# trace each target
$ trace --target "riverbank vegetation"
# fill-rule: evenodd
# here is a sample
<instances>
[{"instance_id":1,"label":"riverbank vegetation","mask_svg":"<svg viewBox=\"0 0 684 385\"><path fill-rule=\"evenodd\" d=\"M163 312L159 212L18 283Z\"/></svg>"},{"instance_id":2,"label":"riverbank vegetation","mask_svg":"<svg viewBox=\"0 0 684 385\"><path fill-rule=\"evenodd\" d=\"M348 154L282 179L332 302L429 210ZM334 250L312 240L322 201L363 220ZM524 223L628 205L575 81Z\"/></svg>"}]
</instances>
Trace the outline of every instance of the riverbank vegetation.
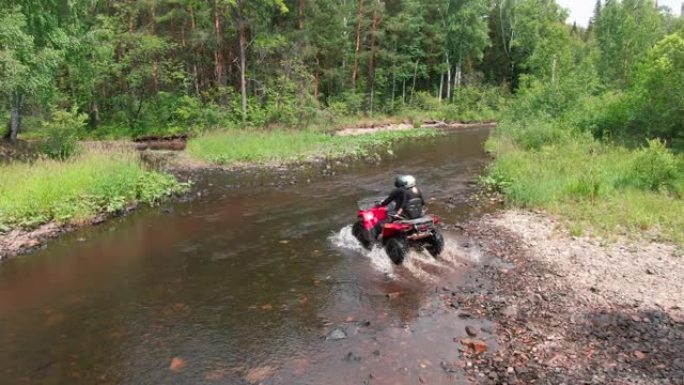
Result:
<instances>
[{"instance_id":1,"label":"riverbank vegetation","mask_svg":"<svg viewBox=\"0 0 684 385\"><path fill-rule=\"evenodd\" d=\"M86 223L99 214L113 214L124 211L128 206L136 204L155 204L165 197L184 190L186 186L177 182L172 176L147 170L141 164L136 154L122 150L100 150L88 151L67 161L42 159L29 163L14 163L0 166L0 233L13 228L29 229L48 222L67 224Z\"/></svg>"},{"instance_id":2,"label":"riverbank vegetation","mask_svg":"<svg viewBox=\"0 0 684 385\"><path fill-rule=\"evenodd\" d=\"M684 140L684 32L681 18L675 18L651 2L624 0L620 2L598 2L589 30L579 33L561 26L562 15L545 20L546 28L560 31L555 35L547 34L528 59L529 66L535 56L547 58L537 70L518 77L520 86L510 107L504 112L496 135L488 142L488 149L497 157L483 181L491 187L504 191L508 204L529 208L541 208L565 218L572 231L578 235L588 230L601 234L642 234L680 243L684 242Z\"/></svg>"},{"instance_id":3,"label":"riverbank vegetation","mask_svg":"<svg viewBox=\"0 0 684 385\"><path fill-rule=\"evenodd\" d=\"M189 141L187 151L192 157L218 164L256 163L279 162L292 162L310 160L314 158L332 158L355 157L367 155L372 151L386 152L391 150L390 146L393 141L408 138L428 137L439 135L436 130L416 129L382 131L360 135L337 136L315 131L248 131L238 130L209 133ZM384 151L379 148L386 147Z\"/></svg>"}]
</instances>

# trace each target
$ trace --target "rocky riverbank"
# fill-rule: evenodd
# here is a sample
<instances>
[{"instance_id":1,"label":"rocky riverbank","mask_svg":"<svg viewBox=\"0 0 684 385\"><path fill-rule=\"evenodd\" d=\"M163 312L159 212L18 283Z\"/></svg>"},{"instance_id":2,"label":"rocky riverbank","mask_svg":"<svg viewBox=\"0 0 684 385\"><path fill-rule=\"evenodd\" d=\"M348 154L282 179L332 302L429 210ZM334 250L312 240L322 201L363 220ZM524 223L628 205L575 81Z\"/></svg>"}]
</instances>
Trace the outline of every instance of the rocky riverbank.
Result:
<instances>
[{"instance_id":1,"label":"rocky riverbank","mask_svg":"<svg viewBox=\"0 0 684 385\"><path fill-rule=\"evenodd\" d=\"M131 204L122 211L115 213L101 213L87 221L76 223L62 223L50 222L33 229L25 229L19 228L0 233L0 261L7 258L16 257L46 247L50 240L75 231L82 227L99 225L110 219L118 216L125 215L137 209L138 204Z\"/></svg>"},{"instance_id":2,"label":"rocky riverbank","mask_svg":"<svg viewBox=\"0 0 684 385\"><path fill-rule=\"evenodd\" d=\"M494 321L497 325L498 351L480 354L465 349L461 365L476 383L491 384L684 384L684 257L673 245L624 240L608 244L599 239L573 237L556 221L544 215L520 211L503 211L475 220L464 227L465 233L480 245L483 252L511 262L510 268L482 269L476 282L487 282L459 289L452 301L470 314Z\"/></svg>"}]
</instances>

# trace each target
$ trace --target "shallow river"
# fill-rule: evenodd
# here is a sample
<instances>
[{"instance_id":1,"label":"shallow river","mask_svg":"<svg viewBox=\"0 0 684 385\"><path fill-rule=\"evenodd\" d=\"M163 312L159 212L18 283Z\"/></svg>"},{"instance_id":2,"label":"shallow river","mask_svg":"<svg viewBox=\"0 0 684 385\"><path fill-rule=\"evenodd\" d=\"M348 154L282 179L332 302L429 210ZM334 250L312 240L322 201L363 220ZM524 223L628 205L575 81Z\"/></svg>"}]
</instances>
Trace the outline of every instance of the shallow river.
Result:
<instances>
[{"instance_id":1,"label":"shallow river","mask_svg":"<svg viewBox=\"0 0 684 385\"><path fill-rule=\"evenodd\" d=\"M487 161L482 145L489 133L487 129L470 129L442 137L394 145L393 154L378 164L333 165L323 174L320 169L276 173L207 174L197 181L198 199L144 210L94 228L82 230L51 243L48 249L0 264L0 384L333 384L457 383L463 380L458 372L446 373L439 362L458 359L458 347L451 337L462 334L463 325L430 315L439 311L433 294L445 281L456 282L468 272L463 268L473 256L461 255L457 235L446 233L448 247L440 261L421 253L412 253L404 266L394 267L382 250L362 251L350 235L349 224L354 220L359 199L389 193L395 173L414 173L427 198L432 199L431 211L454 223L472 214L464 203L470 182Z\"/></svg>"}]
</instances>

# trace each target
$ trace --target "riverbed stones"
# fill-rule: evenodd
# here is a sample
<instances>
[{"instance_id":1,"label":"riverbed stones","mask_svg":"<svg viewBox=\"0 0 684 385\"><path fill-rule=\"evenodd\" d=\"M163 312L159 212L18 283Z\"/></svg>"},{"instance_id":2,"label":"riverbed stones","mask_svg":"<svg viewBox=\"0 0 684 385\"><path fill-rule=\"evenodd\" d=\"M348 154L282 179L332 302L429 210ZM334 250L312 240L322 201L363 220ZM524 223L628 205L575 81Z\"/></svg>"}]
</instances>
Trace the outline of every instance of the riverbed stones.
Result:
<instances>
[{"instance_id":1,"label":"riverbed stones","mask_svg":"<svg viewBox=\"0 0 684 385\"><path fill-rule=\"evenodd\" d=\"M476 328L472 326L469 325L465 327L465 330L469 337L476 337L478 333Z\"/></svg>"},{"instance_id":2,"label":"riverbed stones","mask_svg":"<svg viewBox=\"0 0 684 385\"><path fill-rule=\"evenodd\" d=\"M328 340L339 340L347 338L347 333L343 330L340 328L336 328L330 332L326 338Z\"/></svg>"},{"instance_id":3,"label":"riverbed stones","mask_svg":"<svg viewBox=\"0 0 684 385\"><path fill-rule=\"evenodd\" d=\"M671 246L635 241L618 240L616 244L586 237L573 238L563 232L563 227L542 214L507 211L477 219L466 226L468 234L482 243L482 253L486 255L508 255L517 268L508 274L484 271L482 275L491 279L494 290L486 295L471 293L463 299L463 309L496 321L498 351L476 356L470 349L463 352L464 362L473 361L473 366L464 365L469 376L478 377L482 374L493 383L586 384L618 383L647 385L684 384L684 350L684 311L675 304L684 302L684 264L670 257ZM505 298L503 303L494 303L488 299L497 296ZM497 375L496 381L489 378L490 372Z\"/></svg>"},{"instance_id":4,"label":"riverbed stones","mask_svg":"<svg viewBox=\"0 0 684 385\"><path fill-rule=\"evenodd\" d=\"M266 366L257 367L249 370L245 376L245 380L251 384L257 384L262 382L273 376L273 375L277 369L275 366L265 365Z\"/></svg>"}]
</instances>

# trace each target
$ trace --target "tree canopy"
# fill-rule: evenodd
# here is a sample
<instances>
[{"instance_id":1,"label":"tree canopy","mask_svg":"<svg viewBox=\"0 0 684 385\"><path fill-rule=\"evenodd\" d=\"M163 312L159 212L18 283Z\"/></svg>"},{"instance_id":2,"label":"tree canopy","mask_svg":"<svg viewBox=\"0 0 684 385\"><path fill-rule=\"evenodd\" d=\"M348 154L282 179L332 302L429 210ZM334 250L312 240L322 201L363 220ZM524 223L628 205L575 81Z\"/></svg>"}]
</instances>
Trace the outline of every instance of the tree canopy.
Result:
<instances>
[{"instance_id":1,"label":"tree canopy","mask_svg":"<svg viewBox=\"0 0 684 385\"><path fill-rule=\"evenodd\" d=\"M612 89L654 88L657 76L644 69L656 61L650 48L682 25L681 20L646 0L599 0L589 28L566 25L567 12L553 0L147 0L14 0L0 4L0 114L9 121L10 135L15 138L24 116L49 117L54 109L77 110L88 115L90 133L119 131L131 134L190 129L197 126L236 124L262 125L272 123L296 125L330 111L354 114L393 113L427 95L442 103L457 103L463 87L497 87L513 92L532 79L558 85L571 77Z\"/></svg>"}]
</instances>

